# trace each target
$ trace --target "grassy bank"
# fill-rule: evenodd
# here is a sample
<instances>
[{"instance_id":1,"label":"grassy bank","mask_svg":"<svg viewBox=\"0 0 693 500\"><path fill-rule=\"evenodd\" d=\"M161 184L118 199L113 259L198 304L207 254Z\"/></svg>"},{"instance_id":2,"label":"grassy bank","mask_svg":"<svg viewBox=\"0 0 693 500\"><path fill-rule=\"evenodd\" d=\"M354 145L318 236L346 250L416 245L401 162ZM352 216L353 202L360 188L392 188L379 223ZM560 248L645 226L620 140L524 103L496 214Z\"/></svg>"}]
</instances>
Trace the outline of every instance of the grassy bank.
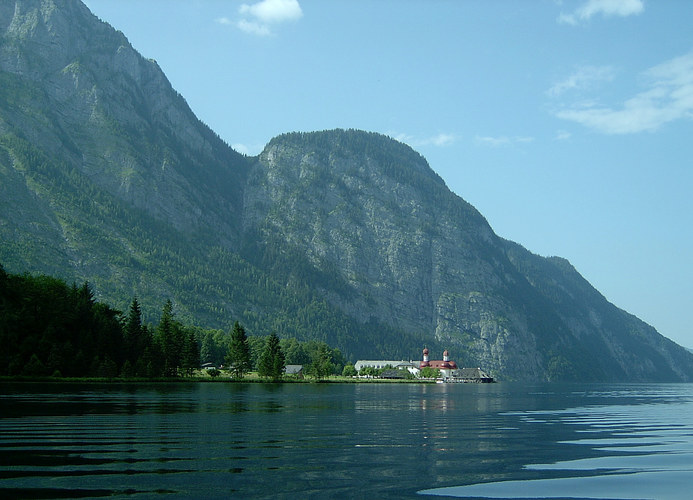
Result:
<instances>
[{"instance_id":1,"label":"grassy bank","mask_svg":"<svg viewBox=\"0 0 693 500\"><path fill-rule=\"evenodd\" d=\"M85 377L70 378L62 377L34 377L18 376L12 377L4 376L0 377L0 383L25 383L72 384L101 384L105 383L124 384L174 384L197 383L273 383L277 384L292 383L376 384L430 384L436 381L431 379L414 379L410 380L398 379L362 378L355 377L331 376L323 379L286 377L278 381L272 381L259 377L254 371L239 380L225 373L214 378L204 373L197 373L190 377L146 378L123 378L119 377L113 378Z\"/></svg>"}]
</instances>

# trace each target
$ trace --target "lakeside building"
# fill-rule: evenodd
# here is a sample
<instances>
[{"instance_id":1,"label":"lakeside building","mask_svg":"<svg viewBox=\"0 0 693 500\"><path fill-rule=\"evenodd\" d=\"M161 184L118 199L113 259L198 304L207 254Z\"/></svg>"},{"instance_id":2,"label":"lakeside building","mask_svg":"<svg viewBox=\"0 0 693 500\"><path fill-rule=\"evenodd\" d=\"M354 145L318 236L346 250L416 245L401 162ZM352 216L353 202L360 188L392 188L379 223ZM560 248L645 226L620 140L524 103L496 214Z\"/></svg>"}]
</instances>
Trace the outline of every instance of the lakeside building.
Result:
<instances>
[{"instance_id":1,"label":"lakeside building","mask_svg":"<svg viewBox=\"0 0 693 500\"><path fill-rule=\"evenodd\" d=\"M440 371L440 377L444 382L463 383L491 383L495 380L480 368L459 368L455 361L451 360L447 350L443 351L443 360L429 360L429 349L423 348L423 358L420 364L420 369L428 367Z\"/></svg>"},{"instance_id":2,"label":"lakeside building","mask_svg":"<svg viewBox=\"0 0 693 500\"><path fill-rule=\"evenodd\" d=\"M369 367L376 369L383 369L387 367L395 369L405 369L414 375L418 375L419 369L417 365L414 361L396 360L360 360L355 363L354 367L358 373L364 368Z\"/></svg>"},{"instance_id":3,"label":"lakeside building","mask_svg":"<svg viewBox=\"0 0 693 500\"><path fill-rule=\"evenodd\" d=\"M392 368L392 374L389 370L386 374L386 378L395 378L393 375L396 370L406 369L411 373L418 377L422 369L427 368L431 368L439 372L439 380L447 382L470 383L485 383L494 382L494 379L480 368L459 368L456 362L450 359L449 350L443 351L443 360L433 360L429 359L429 352L428 348L424 348L422 354L422 359L418 364L414 361L382 360L358 360L354 367L358 373L364 368L369 367L376 369Z\"/></svg>"},{"instance_id":4,"label":"lakeside building","mask_svg":"<svg viewBox=\"0 0 693 500\"><path fill-rule=\"evenodd\" d=\"M444 379L452 376L452 372L458 369L457 365L455 361L450 360L448 350L443 351L443 360L429 360L429 352L428 348L423 348L423 357L418 369L431 368L438 370Z\"/></svg>"},{"instance_id":5,"label":"lakeside building","mask_svg":"<svg viewBox=\"0 0 693 500\"><path fill-rule=\"evenodd\" d=\"M451 377L444 379L445 382L452 383L491 383L495 382L494 378L489 375L480 368L462 368L453 371Z\"/></svg>"},{"instance_id":6,"label":"lakeside building","mask_svg":"<svg viewBox=\"0 0 693 500\"><path fill-rule=\"evenodd\" d=\"M285 365L285 370L284 374L288 376L300 379L304 379L303 369L303 365L290 365Z\"/></svg>"}]
</instances>

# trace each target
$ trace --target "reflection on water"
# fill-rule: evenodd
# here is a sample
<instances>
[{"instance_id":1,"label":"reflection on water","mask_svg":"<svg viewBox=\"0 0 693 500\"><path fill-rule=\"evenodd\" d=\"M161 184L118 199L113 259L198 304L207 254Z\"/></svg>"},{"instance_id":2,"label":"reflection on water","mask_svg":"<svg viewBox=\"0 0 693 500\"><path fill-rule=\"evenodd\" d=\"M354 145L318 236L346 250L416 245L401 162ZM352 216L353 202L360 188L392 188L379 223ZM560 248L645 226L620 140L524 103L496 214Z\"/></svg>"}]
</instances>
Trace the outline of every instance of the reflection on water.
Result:
<instances>
[{"instance_id":1,"label":"reflection on water","mask_svg":"<svg viewBox=\"0 0 693 500\"><path fill-rule=\"evenodd\" d=\"M691 471L692 386L581 386L498 384L355 384L212 384L94 385L54 385L6 384L0 388L0 497L71 498L113 495L224 498L245 496L250 498L343 497L412 498L424 493L497 498L535 498L575 496L576 490L587 498L641 498L648 491L644 485L669 481L656 498L677 498L684 476Z\"/></svg>"},{"instance_id":2,"label":"reflection on water","mask_svg":"<svg viewBox=\"0 0 693 500\"><path fill-rule=\"evenodd\" d=\"M556 441L566 448L588 448L595 455L586 458L562 459L557 455L551 462L530 462L522 468L548 477L539 479L529 473L524 480L495 481L424 490L422 494L460 497L507 498L657 499L661 500L690 498L690 480L693 469L693 391L690 385L659 386L632 386L625 390L593 391L588 396L602 404L552 411L539 410L510 412L525 425L557 426L560 430L567 426L577 426L576 439Z\"/></svg>"}]
</instances>

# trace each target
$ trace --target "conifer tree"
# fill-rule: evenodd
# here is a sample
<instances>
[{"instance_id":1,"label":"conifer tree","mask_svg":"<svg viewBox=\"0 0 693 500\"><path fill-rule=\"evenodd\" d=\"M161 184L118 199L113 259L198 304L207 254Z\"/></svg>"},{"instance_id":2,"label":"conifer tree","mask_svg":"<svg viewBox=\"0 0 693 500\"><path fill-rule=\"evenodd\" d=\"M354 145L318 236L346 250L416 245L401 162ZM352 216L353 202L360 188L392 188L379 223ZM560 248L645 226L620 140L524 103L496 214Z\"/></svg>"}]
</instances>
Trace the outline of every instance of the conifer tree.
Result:
<instances>
[{"instance_id":1,"label":"conifer tree","mask_svg":"<svg viewBox=\"0 0 693 500\"><path fill-rule=\"evenodd\" d=\"M250 356L250 352L248 340L246 333L243 327L236 321L231 333L231 339L227 355L225 359L228 367L234 377L238 379L242 379L245 373L251 370Z\"/></svg>"},{"instance_id":2,"label":"conifer tree","mask_svg":"<svg viewBox=\"0 0 693 500\"><path fill-rule=\"evenodd\" d=\"M213 357L214 343L211 331L205 331L202 337L202 340L200 354L200 359L202 363L208 363L213 362Z\"/></svg>"},{"instance_id":3,"label":"conifer tree","mask_svg":"<svg viewBox=\"0 0 693 500\"><path fill-rule=\"evenodd\" d=\"M126 361L130 361L130 365L134 365L142 354L145 348L141 316L141 310L136 296L132 301L126 321L124 331L126 355Z\"/></svg>"},{"instance_id":4,"label":"conifer tree","mask_svg":"<svg viewBox=\"0 0 693 500\"><path fill-rule=\"evenodd\" d=\"M274 332L267 338L265 347L258 362L258 373L261 377L265 377L275 381L281 379L285 369L285 359L280 344L278 336Z\"/></svg>"},{"instance_id":5,"label":"conifer tree","mask_svg":"<svg viewBox=\"0 0 693 500\"><path fill-rule=\"evenodd\" d=\"M329 348L326 344L321 342L317 347L317 349L313 352L311 364L309 368L310 373L317 379L322 379L330 375L332 371L332 365L331 360L332 356Z\"/></svg>"},{"instance_id":6,"label":"conifer tree","mask_svg":"<svg viewBox=\"0 0 693 500\"><path fill-rule=\"evenodd\" d=\"M200 352L193 328L188 328L187 335L185 334L182 357L182 367L186 375L192 376L194 370L200 367Z\"/></svg>"},{"instance_id":7,"label":"conifer tree","mask_svg":"<svg viewBox=\"0 0 693 500\"><path fill-rule=\"evenodd\" d=\"M165 303L158 328L158 338L163 358L163 370L165 376L176 376L181 365L183 342L183 334L181 326L174 320L173 305L169 298Z\"/></svg>"}]
</instances>

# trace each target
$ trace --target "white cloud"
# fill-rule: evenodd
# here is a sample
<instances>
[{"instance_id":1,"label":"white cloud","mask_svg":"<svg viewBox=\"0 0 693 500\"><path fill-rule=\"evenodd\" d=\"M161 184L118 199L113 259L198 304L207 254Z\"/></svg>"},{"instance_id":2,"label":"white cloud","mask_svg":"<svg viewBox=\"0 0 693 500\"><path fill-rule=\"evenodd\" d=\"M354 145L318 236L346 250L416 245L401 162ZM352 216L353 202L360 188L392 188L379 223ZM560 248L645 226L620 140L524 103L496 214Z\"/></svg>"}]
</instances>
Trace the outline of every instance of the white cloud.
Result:
<instances>
[{"instance_id":1,"label":"white cloud","mask_svg":"<svg viewBox=\"0 0 693 500\"><path fill-rule=\"evenodd\" d=\"M644 4L642 0L588 0L570 14L562 14L558 17L559 22L575 25L583 21L587 21L596 15L600 14L605 17L625 17L640 14L644 9Z\"/></svg>"},{"instance_id":2,"label":"white cloud","mask_svg":"<svg viewBox=\"0 0 693 500\"><path fill-rule=\"evenodd\" d=\"M256 22L245 20L247 19L240 19L235 25L242 31L246 33L261 36L270 36L272 33L270 29L267 25L260 24Z\"/></svg>"},{"instance_id":3,"label":"white cloud","mask_svg":"<svg viewBox=\"0 0 693 500\"><path fill-rule=\"evenodd\" d=\"M450 145L457 141L457 137L453 134L445 133L441 133L433 136L425 137L418 137L406 134L401 133L397 134L388 134L395 139L412 147L433 146L441 147Z\"/></svg>"},{"instance_id":4,"label":"white cloud","mask_svg":"<svg viewBox=\"0 0 693 500\"><path fill-rule=\"evenodd\" d=\"M492 136L475 136L475 142L479 144L494 147L501 147L508 146L516 144L529 143L534 141L534 137L518 136L511 137L503 136L494 137Z\"/></svg>"},{"instance_id":5,"label":"white cloud","mask_svg":"<svg viewBox=\"0 0 693 500\"><path fill-rule=\"evenodd\" d=\"M225 17L221 17L216 19L215 18L215 22L219 24L226 25L232 25L233 23L229 18Z\"/></svg>"},{"instance_id":6,"label":"white cloud","mask_svg":"<svg viewBox=\"0 0 693 500\"><path fill-rule=\"evenodd\" d=\"M450 134L442 133L428 139L429 143L436 146L446 146L454 143L456 139L454 135Z\"/></svg>"},{"instance_id":7,"label":"white cloud","mask_svg":"<svg viewBox=\"0 0 693 500\"><path fill-rule=\"evenodd\" d=\"M299 20L303 15L302 10L297 0L263 0L253 4L242 4L239 8L239 14L243 17L235 24L238 28L246 33L262 36L268 36L273 34L272 27L285 22Z\"/></svg>"},{"instance_id":8,"label":"white cloud","mask_svg":"<svg viewBox=\"0 0 693 500\"><path fill-rule=\"evenodd\" d=\"M669 122L693 117L693 52L648 69L642 76L647 84L646 89L625 101L622 106L618 108L590 103L576 104L555 113L557 117L578 123L606 134L625 134L652 131Z\"/></svg>"},{"instance_id":9,"label":"white cloud","mask_svg":"<svg viewBox=\"0 0 693 500\"><path fill-rule=\"evenodd\" d=\"M248 145L243 143L235 143L231 145L234 150L242 154L249 156L255 156L261 153L264 148L264 144L258 143L252 145Z\"/></svg>"},{"instance_id":10,"label":"white cloud","mask_svg":"<svg viewBox=\"0 0 693 500\"><path fill-rule=\"evenodd\" d=\"M249 155L250 152L248 147L244 144L240 143L235 143L231 145L232 149L233 149L238 152L245 155Z\"/></svg>"},{"instance_id":11,"label":"white cloud","mask_svg":"<svg viewBox=\"0 0 693 500\"><path fill-rule=\"evenodd\" d=\"M244 15L247 14L255 18L259 21L266 24L272 24L301 19L303 14L302 10L297 0L263 0L252 5L244 4L240 5L239 12Z\"/></svg>"},{"instance_id":12,"label":"white cloud","mask_svg":"<svg viewBox=\"0 0 693 500\"><path fill-rule=\"evenodd\" d=\"M569 91L579 91L592 88L597 84L613 80L616 71L610 66L583 66L578 68L575 72L565 79L553 85L546 93L552 97L557 97Z\"/></svg>"}]
</instances>

